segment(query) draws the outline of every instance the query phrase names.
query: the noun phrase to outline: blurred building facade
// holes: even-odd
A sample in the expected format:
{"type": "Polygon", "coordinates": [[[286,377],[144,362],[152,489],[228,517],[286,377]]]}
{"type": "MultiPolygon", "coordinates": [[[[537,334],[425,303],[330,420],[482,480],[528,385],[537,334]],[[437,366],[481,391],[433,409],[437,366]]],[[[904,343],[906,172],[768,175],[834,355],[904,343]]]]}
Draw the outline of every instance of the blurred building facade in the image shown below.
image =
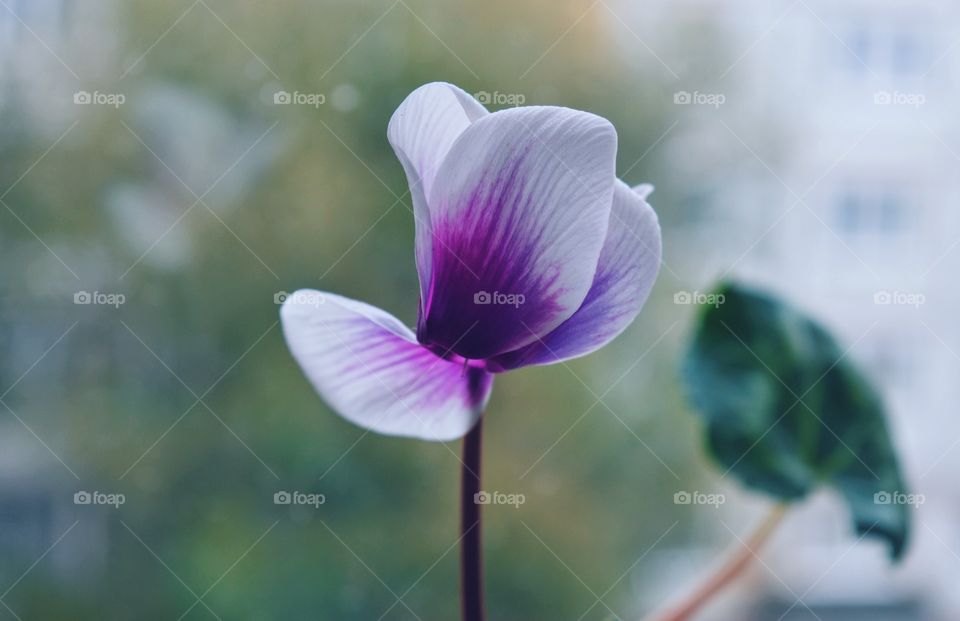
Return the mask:
{"type": "MultiPolygon", "coordinates": [[[[28,441],[35,425],[28,408],[21,409],[18,388],[29,367],[27,360],[37,360],[51,334],[63,333],[63,322],[48,315],[4,303],[1,313],[4,325],[17,327],[0,335],[0,342],[6,355],[0,365],[0,400],[4,401],[0,423],[0,547],[11,560],[0,573],[9,584],[20,576],[19,563],[44,558],[49,560],[50,575],[65,582],[89,584],[101,577],[106,559],[109,520],[105,511],[94,511],[82,522],[75,520],[74,494],[83,490],[66,482],[57,457],[41,440],[28,441]]],[[[70,71],[59,63],[57,56],[69,57],[72,63],[85,64],[107,37],[103,35],[96,44],[83,41],[84,33],[99,27],[98,19],[107,14],[105,3],[94,3],[78,12],[72,0],[8,0],[0,9],[0,101],[7,120],[0,147],[7,148],[18,141],[17,135],[39,134],[53,142],[68,124],[77,83],[62,78],[70,71]]],[[[13,282],[25,271],[31,271],[30,241],[13,234],[2,239],[8,263],[0,271],[6,283],[13,282]]],[[[12,188],[0,190],[11,211],[27,214],[29,205],[19,204],[12,188]]],[[[45,365],[66,367],[66,351],[60,350],[43,355],[45,365]]],[[[40,289],[56,279],[37,271],[32,272],[40,289]]],[[[57,387],[45,390],[48,397],[59,393],[57,387]]],[[[11,226],[22,226],[10,215],[11,226]]],[[[13,180],[25,172],[25,167],[14,174],[13,180]]]]}
{"type": "Polygon", "coordinates": [[[960,397],[960,369],[954,276],[960,264],[960,212],[955,208],[960,189],[955,111],[959,101],[955,76],[960,66],[955,27],[960,7],[941,1],[889,2],[799,0],[792,2],[686,0],[662,5],[650,13],[666,33],[685,21],[706,22],[716,28],[730,55],[714,74],[697,81],[678,80],[678,93],[694,93],[693,105],[679,100],[680,121],[670,144],[671,158],[695,182],[680,192],[685,217],[676,244],[707,249],[677,263],[694,284],[707,288],[719,276],[737,277],[781,293],[828,325],[850,349],[847,354],[865,366],[887,400],[893,433],[912,492],[922,494],[923,504],[914,510],[911,551],[903,567],[890,567],[881,546],[866,541],[854,546],[848,520],[839,499],[827,495],[809,500],[788,524],[785,544],[772,550],[765,578],[770,598],[787,603],[771,618],[812,618],[811,608],[823,619],[951,618],[960,605],[955,585],[960,576],[960,529],[955,528],[960,498],[954,475],[960,465],[960,420],[954,408],[960,397]],[[723,97],[721,106],[696,105],[696,94],[723,97]]]}

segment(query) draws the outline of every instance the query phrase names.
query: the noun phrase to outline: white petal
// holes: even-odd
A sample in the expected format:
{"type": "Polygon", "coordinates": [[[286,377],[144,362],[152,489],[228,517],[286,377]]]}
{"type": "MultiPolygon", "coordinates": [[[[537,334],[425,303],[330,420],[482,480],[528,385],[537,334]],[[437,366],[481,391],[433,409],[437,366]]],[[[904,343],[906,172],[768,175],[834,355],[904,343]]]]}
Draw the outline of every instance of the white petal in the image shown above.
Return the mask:
{"type": "Polygon", "coordinates": [[[431,286],[424,300],[425,319],[418,327],[419,341],[450,347],[465,358],[486,358],[528,344],[558,326],[579,307],[591,285],[608,226],[615,176],[616,133],[609,121],[588,113],[557,107],[527,107],[499,111],[475,121],[459,137],[444,160],[428,198],[433,233],[431,286]],[[475,304],[475,294],[514,296],[520,304],[475,304]]]}
{"type": "Polygon", "coordinates": [[[549,364],[581,356],[600,348],[621,333],[639,313],[651,290],[659,270],[661,254],[661,237],[657,216],[641,195],[618,180],[615,189],[609,232],[601,254],[593,284],[582,305],[570,318],[548,335],[524,348],[500,357],[493,362],[507,369],[528,365],[549,364]]]}
{"type": "Polygon", "coordinates": [[[642,199],[646,200],[649,196],[654,190],[654,185],[647,183],[642,183],[637,185],[632,188],[634,192],[638,194],[642,199]]]}
{"type": "Polygon", "coordinates": [[[393,316],[372,306],[329,293],[301,290],[289,296],[281,310],[283,332],[291,352],[318,393],[341,416],[360,426],[382,434],[404,436],[436,441],[449,440],[463,436],[478,419],[489,395],[492,377],[482,370],[441,358],[417,343],[411,331],[393,316]]]}
{"type": "Polygon", "coordinates": [[[409,183],[416,222],[416,259],[421,285],[421,298],[425,296],[430,276],[430,221],[426,198],[429,194],[441,164],[456,138],[475,120],[490,113],[471,96],[455,86],[439,82],[427,84],[413,91],[401,104],[394,113],[388,125],[388,138],[404,168],[409,183]]]}

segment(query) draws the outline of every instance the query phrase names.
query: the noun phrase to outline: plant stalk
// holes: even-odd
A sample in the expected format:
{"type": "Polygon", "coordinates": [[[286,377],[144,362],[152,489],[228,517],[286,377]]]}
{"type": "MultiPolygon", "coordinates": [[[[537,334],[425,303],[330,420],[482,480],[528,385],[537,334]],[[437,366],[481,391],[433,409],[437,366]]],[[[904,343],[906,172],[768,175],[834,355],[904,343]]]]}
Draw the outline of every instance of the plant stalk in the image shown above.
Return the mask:
{"type": "Polygon", "coordinates": [[[463,445],[461,477],[461,514],[460,518],[461,540],[461,608],[463,621],[483,621],[485,617],[483,597],[483,574],[481,524],[481,505],[476,499],[481,490],[482,417],[464,438],[463,445]]]}
{"type": "Polygon", "coordinates": [[[690,595],[673,608],[662,614],[651,617],[651,621],[688,621],[718,593],[732,582],[748,568],[757,553],[769,539],[782,520],[788,508],[787,504],[777,504],[746,540],[738,542],[726,561],[690,595]]]}

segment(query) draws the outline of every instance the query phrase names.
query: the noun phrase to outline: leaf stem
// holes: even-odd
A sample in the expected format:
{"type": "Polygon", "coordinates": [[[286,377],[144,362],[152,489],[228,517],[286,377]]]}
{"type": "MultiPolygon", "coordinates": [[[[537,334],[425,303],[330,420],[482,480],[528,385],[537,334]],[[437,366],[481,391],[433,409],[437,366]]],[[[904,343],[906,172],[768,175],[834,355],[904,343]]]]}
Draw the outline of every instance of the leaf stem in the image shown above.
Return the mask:
{"type": "Polygon", "coordinates": [[[746,540],[740,540],[724,563],[711,575],[690,595],[673,608],[660,615],[652,617],[650,621],[687,621],[713,598],[718,593],[742,574],[781,522],[788,508],[788,504],[782,503],[774,506],[770,512],[746,540]]]}
{"type": "Polygon", "coordinates": [[[483,597],[483,574],[481,528],[481,506],[477,499],[481,486],[482,417],[464,438],[463,445],[461,477],[461,514],[460,518],[461,540],[461,608],[463,621],[483,621],[485,617],[483,597]]]}

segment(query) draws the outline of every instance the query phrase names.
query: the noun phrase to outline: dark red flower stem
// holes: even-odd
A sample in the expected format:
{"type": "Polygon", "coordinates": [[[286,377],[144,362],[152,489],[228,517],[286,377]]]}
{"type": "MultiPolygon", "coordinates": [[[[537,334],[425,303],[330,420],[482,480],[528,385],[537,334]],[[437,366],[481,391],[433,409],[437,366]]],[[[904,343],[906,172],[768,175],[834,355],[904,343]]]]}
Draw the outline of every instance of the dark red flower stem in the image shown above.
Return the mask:
{"type": "Polygon", "coordinates": [[[481,522],[481,504],[476,501],[481,489],[482,419],[480,419],[465,437],[463,443],[461,478],[461,605],[463,621],[483,621],[485,617],[483,597],[483,576],[481,522]]]}

